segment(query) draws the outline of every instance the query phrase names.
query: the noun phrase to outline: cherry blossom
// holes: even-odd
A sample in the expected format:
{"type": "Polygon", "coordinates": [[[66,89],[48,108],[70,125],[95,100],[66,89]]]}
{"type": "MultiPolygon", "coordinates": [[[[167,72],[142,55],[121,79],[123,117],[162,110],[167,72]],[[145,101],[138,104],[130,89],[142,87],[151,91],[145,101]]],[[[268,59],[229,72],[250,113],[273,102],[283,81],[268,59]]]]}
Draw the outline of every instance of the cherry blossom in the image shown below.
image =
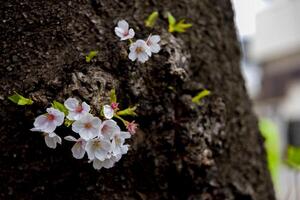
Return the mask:
{"type": "Polygon", "coordinates": [[[147,40],[146,43],[149,46],[152,53],[158,53],[160,50],[160,45],[158,43],[160,40],[160,36],[158,35],[150,35],[147,40]]]}
{"type": "Polygon", "coordinates": [[[101,161],[103,161],[107,158],[109,153],[111,150],[111,143],[107,140],[102,139],[98,138],[93,139],[88,141],[87,142],[85,149],[88,155],[88,158],[91,160],[97,159],[101,161]]]}
{"type": "Polygon", "coordinates": [[[103,122],[100,127],[100,133],[104,138],[109,140],[112,139],[112,138],[115,133],[120,131],[120,129],[116,122],[113,120],[107,120],[103,121],[103,122]]]}
{"type": "Polygon", "coordinates": [[[135,34],[134,30],[131,27],[129,30],[129,26],[128,23],[124,20],[122,20],[118,22],[118,26],[116,27],[115,28],[115,33],[119,38],[120,36],[121,40],[125,40],[133,38],[135,34]]]}
{"type": "Polygon", "coordinates": [[[51,133],[45,133],[44,136],[45,142],[48,147],[51,148],[55,149],[57,145],[57,143],[61,144],[62,140],[61,139],[58,135],[53,132],[51,133]]]}
{"type": "Polygon", "coordinates": [[[130,60],[135,61],[136,59],[141,62],[143,63],[147,61],[151,55],[151,50],[150,48],[144,40],[138,39],[140,40],[138,40],[130,45],[129,50],[130,50],[129,57],[130,60]]]}
{"type": "Polygon", "coordinates": [[[64,120],[64,113],[54,108],[47,108],[47,113],[39,116],[35,119],[34,124],[34,128],[30,129],[33,131],[38,131],[48,133],[53,133],[57,126],[59,126],[63,124],[64,120]]]}
{"type": "Polygon", "coordinates": [[[81,138],[77,139],[71,136],[68,136],[64,137],[65,140],[75,142],[75,143],[71,149],[73,157],[77,159],[82,159],[84,157],[85,153],[85,151],[86,141],[81,138]]]}
{"type": "Polygon", "coordinates": [[[78,100],[74,98],[68,98],[64,103],[65,106],[69,111],[67,118],[70,120],[78,120],[82,117],[87,113],[89,113],[90,109],[90,106],[85,102],[84,101],[81,105],[78,100]]]}
{"type": "Polygon", "coordinates": [[[107,168],[105,169],[111,168],[113,167],[115,163],[119,161],[121,159],[122,155],[121,154],[116,156],[112,156],[109,158],[107,158],[104,160],[103,161],[96,159],[93,160],[93,167],[98,170],[102,168],[107,168]]]}
{"type": "Polygon", "coordinates": [[[88,113],[86,114],[78,120],[73,123],[72,126],[72,130],[80,135],[80,137],[86,140],[92,139],[98,136],[101,123],[101,121],[98,117],[94,117],[92,114],[88,113]]]}
{"type": "Polygon", "coordinates": [[[120,154],[126,154],[128,150],[129,145],[124,145],[125,139],[127,139],[131,137],[131,134],[128,132],[119,131],[114,134],[112,142],[112,152],[114,156],[116,156],[120,154]]]}

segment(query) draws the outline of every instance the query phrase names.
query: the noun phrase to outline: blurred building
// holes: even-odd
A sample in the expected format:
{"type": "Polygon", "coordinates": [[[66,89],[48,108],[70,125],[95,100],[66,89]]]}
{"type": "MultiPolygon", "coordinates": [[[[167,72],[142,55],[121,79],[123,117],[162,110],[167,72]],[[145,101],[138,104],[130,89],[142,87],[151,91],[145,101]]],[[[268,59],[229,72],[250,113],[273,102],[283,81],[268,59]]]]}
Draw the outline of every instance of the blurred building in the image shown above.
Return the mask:
{"type": "MultiPolygon", "coordinates": [[[[288,144],[294,145],[300,147],[300,0],[273,0],[266,9],[256,15],[256,31],[246,51],[251,61],[261,68],[262,75],[259,92],[252,96],[255,101],[255,109],[258,116],[268,118],[277,124],[281,134],[281,153],[283,157],[288,144]]],[[[300,184],[298,189],[292,183],[294,177],[290,176],[291,172],[288,168],[282,167],[280,174],[280,190],[279,199],[285,199],[289,192],[292,195],[290,199],[296,199],[296,192],[300,193],[300,184]]]]}

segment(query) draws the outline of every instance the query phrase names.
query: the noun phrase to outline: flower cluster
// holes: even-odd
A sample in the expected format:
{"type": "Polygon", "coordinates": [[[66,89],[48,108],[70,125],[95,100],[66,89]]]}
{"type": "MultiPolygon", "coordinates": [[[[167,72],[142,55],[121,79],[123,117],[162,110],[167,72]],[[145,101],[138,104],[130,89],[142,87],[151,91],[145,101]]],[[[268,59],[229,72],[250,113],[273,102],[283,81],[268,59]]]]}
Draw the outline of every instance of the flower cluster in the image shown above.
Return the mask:
{"type": "Polygon", "coordinates": [[[121,41],[126,40],[130,40],[131,43],[129,48],[130,52],[128,58],[133,61],[138,60],[138,61],[143,63],[147,61],[152,54],[153,53],[158,53],[160,50],[160,45],[158,44],[160,40],[160,36],[158,35],[151,35],[145,40],[139,39],[133,43],[131,39],[135,36],[135,32],[131,27],[129,30],[129,26],[128,23],[124,20],[118,21],[118,25],[119,26],[115,27],[115,32],[118,37],[120,37],[121,41]]]}
{"type": "Polygon", "coordinates": [[[86,102],[81,103],[75,98],[68,98],[64,103],[59,106],[65,109],[60,109],[52,107],[46,109],[47,113],[37,117],[34,122],[34,127],[30,130],[41,132],[43,133],[46,145],[50,148],[56,148],[57,144],[62,144],[62,139],[54,131],[66,121],[71,122],[72,126],[72,131],[79,137],[67,136],[64,139],[68,141],[75,142],[71,150],[74,158],[78,159],[82,159],[86,152],[90,162],[92,162],[95,169],[108,168],[113,167],[115,163],[119,161],[123,155],[127,153],[129,145],[125,144],[125,140],[130,138],[132,133],[134,134],[137,125],[133,122],[128,122],[123,120],[129,132],[122,131],[116,122],[112,118],[117,115],[116,113],[118,109],[118,103],[111,103],[111,105],[103,105],[103,115],[104,119],[102,121],[99,117],[93,116],[90,112],[90,107],[86,102]]]}

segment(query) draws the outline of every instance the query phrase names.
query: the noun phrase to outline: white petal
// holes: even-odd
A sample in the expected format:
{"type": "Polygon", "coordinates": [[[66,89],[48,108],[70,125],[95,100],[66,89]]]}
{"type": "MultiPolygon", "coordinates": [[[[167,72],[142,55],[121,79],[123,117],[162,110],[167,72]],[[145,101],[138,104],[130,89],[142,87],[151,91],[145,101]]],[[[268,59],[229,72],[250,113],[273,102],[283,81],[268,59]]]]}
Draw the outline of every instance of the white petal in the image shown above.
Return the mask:
{"type": "Polygon", "coordinates": [[[30,131],[38,132],[42,132],[42,130],[38,128],[31,128],[30,131]]]}
{"type": "Polygon", "coordinates": [[[67,118],[70,120],[79,120],[82,116],[83,118],[84,114],[82,115],[79,113],[73,111],[69,111],[67,118]]]}
{"type": "Polygon", "coordinates": [[[160,45],[156,44],[152,44],[150,47],[151,52],[156,53],[158,53],[159,52],[161,48],[160,49],[160,45]]]}
{"type": "Polygon", "coordinates": [[[65,113],[61,112],[57,115],[56,116],[54,122],[55,120],[55,125],[57,126],[61,126],[63,124],[65,115],[63,114],[65,113]]]}
{"type": "Polygon", "coordinates": [[[135,33],[133,29],[131,27],[129,30],[129,35],[130,39],[134,37],[135,35],[135,33]]]}
{"type": "Polygon", "coordinates": [[[109,141],[105,140],[101,140],[101,147],[107,151],[107,152],[110,151],[111,151],[111,143],[109,141]]]}
{"type": "Polygon", "coordinates": [[[95,157],[100,160],[103,161],[107,158],[107,153],[109,153],[103,150],[98,149],[98,150],[95,151],[95,157]]]}
{"type": "Polygon", "coordinates": [[[100,130],[101,121],[98,117],[94,117],[91,122],[92,126],[95,128],[99,128],[100,130]]]}
{"type": "Polygon", "coordinates": [[[117,132],[120,132],[120,129],[116,122],[113,120],[107,120],[105,121],[101,124],[100,133],[101,134],[107,139],[111,139],[113,135],[117,132]]]}
{"type": "Polygon", "coordinates": [[[79,101],[75,98],[68,98],[64,103],[65,107],[70,111],[75,111],[79,104],[79,101]]]}
{"type": "Polygon", "coordinates": [[[133,51],[131,52],[130,52],[128,56],[130,60],[135,61],[137,58],[137,54],[133,51]]]}
{"type": "Polygon", "coordinates": [[[158,43],[160,40],[160,36],[158,35],[152,35],[149,39],[152,44],[154,43],[158,43]]]}
{"type": "Polygon", "coordinates": [[[94,169],[99,170],[103,167],[103,161],[101,161],[96,159],[94,160],[93,161],[93,165],[94,169]]]}
{"type": "Polygon", "coordinates": [[[89,129],[82,129],[79,133],[80,137],[85,140],[89,140],[94,138],[98,136],[99,130],[100,129],[91,128],[89,129]]]}
{"type": "Polygon", "coordinates": [[[146,54],[150,57],[151,57],[152,53],[151,54],[151,49],[148,45],[145,49],[146,54]]]}
{"type": "Polygon", "coordinates": [[[86,113],[90,112],[90,106],[85,102],[82,103],[83,112],[86,113]]]}
{"type": "Polygon", "coordinates": [[[52,108],[48,108],[46,109],[48,113],[55,116],[55,118],[53,122],[56,126],[59,126],[63,124],[65,115],[63,115],[65,114],[57,109],[50,107],[52,108]]]}
{"type": "Polygon", "coordinates": [[[43,128],[42,131],[47,133],[51,133],[54,132],[57,126],[56,125],[54,122],[49,122],[49,120],[43,128]]]}
{"type": "Polygon", "coordinates": [[[121,149],[121,153],[123,154],[127,154],[129,145],[123,145],[119,148],[121,149]]]}
{"type": "Polygon", "coordinates": [[[137,47],[136,43],[132,43],[129,48],[130,52],[135,52],[137,47]]]}
{"type": "Polygon", "coordinates": [[[114,113],[114,111],[110,105],[104,105],[103,108],[103,113],[106,119],[111,119],[113,117],[114,113]]]}
{"type": "Polygon", "coordinates": [[[87,113],[79,120],[84,123],[89,122],[91,122],[94,117],[91,113],[87,113]]]}
{"type": "Polygon", "coordinates": [[[123,130],[120,134],[120,137],[126,139],[131,138],[131,134],[128,132],[124,132],[123,130]]]}
{"type": "Polygon", "coordinates": [[[148,55],[144,52],[143,53],[139,53],[137,56],[138,61],[143,62],[141,63],[145,63],[149,58],[148,55]]]}
{"type": "Polygon", "coordinates": [[[136,45],[142,47],[147,46],[146,42],[144,40],[138,39],[135,43],[136,45]]]}
{"type": "Polygon", "coordinates": [[[125,31],[128,31],[129,26],[127,22],[128,21],[122,20],[121,19],[118,23],[118,27],[125,31]]]}
{"type": "Polygon", "coordinates": [[[75,121],[72,125],[72,130],[77,133],[79,133],[84,127],[84,125],[81,121],[77,120],[79,121],[75,121]]]}
{"type": "Polygon", "coordinates": [[[88,141],[85,147],[85,149],[87,153],[89,160],[93,160],[95,157],[94,151],[93,148],[93,140],[89,141],[88,141]]]}
{"type": "Polygon", "coordinates": [[[56,148],[57,144],[57,143],[61,144],[61,138],[54,133],[49,133],[51,134],[47,134],[45,137],[45,141],[46,145],[50,148],[54,148],[52,149],[56,148]]]}
{"type": "Polygon", "coordinates": [[[82,159],[83,158],[85,153],[85,149],[84,148],[80,142],[78,142],[74,144],[71,150],[74,158],[78,159],[82,159]]]}
{"type": "Polygon", "coordinates": [[[68,141],[77,142],[77,139],[72,136],[65,136],[64,139],[68,141]]]}
{"type": "Polygon", "coordinates": [[[44,114],[45,115],[41,115],[36,118],[34,122],[34,127],[38,129],[43,129],[43,126],[44,128],[47,124],[48,120],[46,115],[44,114]]]}
{"type": "Polygon", "coordinates": [[[124,32],[121,28],[117,27],[115,27],[115,34],[122,39],[124,36],[124,32]]]}
{"type": "Polygon", "coordinates": [[[112,168],[114,165],[116,161],[114,160],[116,159],[110,158],[112,159],[107,159],[103,161],[102,166],[107,169],[112,168]]]}
{"type": "Polygon", "coordinates": [[[122,35],[121,40],[125,40],[130,39],[134,37],[135,33],[133,29],[129,29],[128,33],[125,37],[123,32],[123,37],[122,35]]]}

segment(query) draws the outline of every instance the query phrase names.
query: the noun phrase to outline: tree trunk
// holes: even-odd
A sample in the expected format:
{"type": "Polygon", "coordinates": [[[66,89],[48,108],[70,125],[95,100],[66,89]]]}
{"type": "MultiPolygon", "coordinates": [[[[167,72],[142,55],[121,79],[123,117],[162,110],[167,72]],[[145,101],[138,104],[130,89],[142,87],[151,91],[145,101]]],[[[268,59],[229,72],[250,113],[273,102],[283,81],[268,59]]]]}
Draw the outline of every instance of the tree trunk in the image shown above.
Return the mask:
{"type": "MultiPolygon", "coordinates": [[[[240,52],[235,30],[230,0],[175,0],[124,1],[78,0],[74,1],[8,0],[1,3],[1,83],[0,176],[1,199],[166,199],[196,199],[207,200],[216,199],[269,200],[275,199],[269,173],[267,169],[263,140],[259,133],[257,125],[239,68],[240,52]],[[129,141],[131,149],[114,168],[97,171],[85,160],[73,159],[70,151],[71,145],[63,141],[63,145],[54,150],[46,147],[40,134],[28,131],[32,126],[34,117],[42,113],[52,100],[62,101],[71,96],[76,96],[90,103],[95,111],[101,110],[99,102],[108,102],[108,91],[115,86],[121,107],[138,104],[138,116],[136,120],[140,125],[138,133],[129,141]],[[159,34],[162,38],[162,50],[153,56],[144,64],[133,62],[128,59],[128,43],[119,41],[113,30],[119,19],[126,19],[135,30],[137,38],[146,38],[148,33],[159,34]],[[168,24],[163,14],[169,11],[178,19],[183,18],[194,25],[186,33],[172,34],[167,31],[168,24]],[[6,99],[14,90],[35,100],[34,105],[23,107],[14,105],[6,99]],[[191,98],[205,87],[213,93],[207,97],[200,106],[191,102],[191,98]],[[144,26],[144,20],[154,10],[159,10],[160,16],[153,30],[144,26]],[[86,63],[84,56],[91,50],[99,50],[99,55],[90,63],[86,63]]],[[[61,129],[56,133],[62,136],[69,135],[70,129],[61,129]]]]}

